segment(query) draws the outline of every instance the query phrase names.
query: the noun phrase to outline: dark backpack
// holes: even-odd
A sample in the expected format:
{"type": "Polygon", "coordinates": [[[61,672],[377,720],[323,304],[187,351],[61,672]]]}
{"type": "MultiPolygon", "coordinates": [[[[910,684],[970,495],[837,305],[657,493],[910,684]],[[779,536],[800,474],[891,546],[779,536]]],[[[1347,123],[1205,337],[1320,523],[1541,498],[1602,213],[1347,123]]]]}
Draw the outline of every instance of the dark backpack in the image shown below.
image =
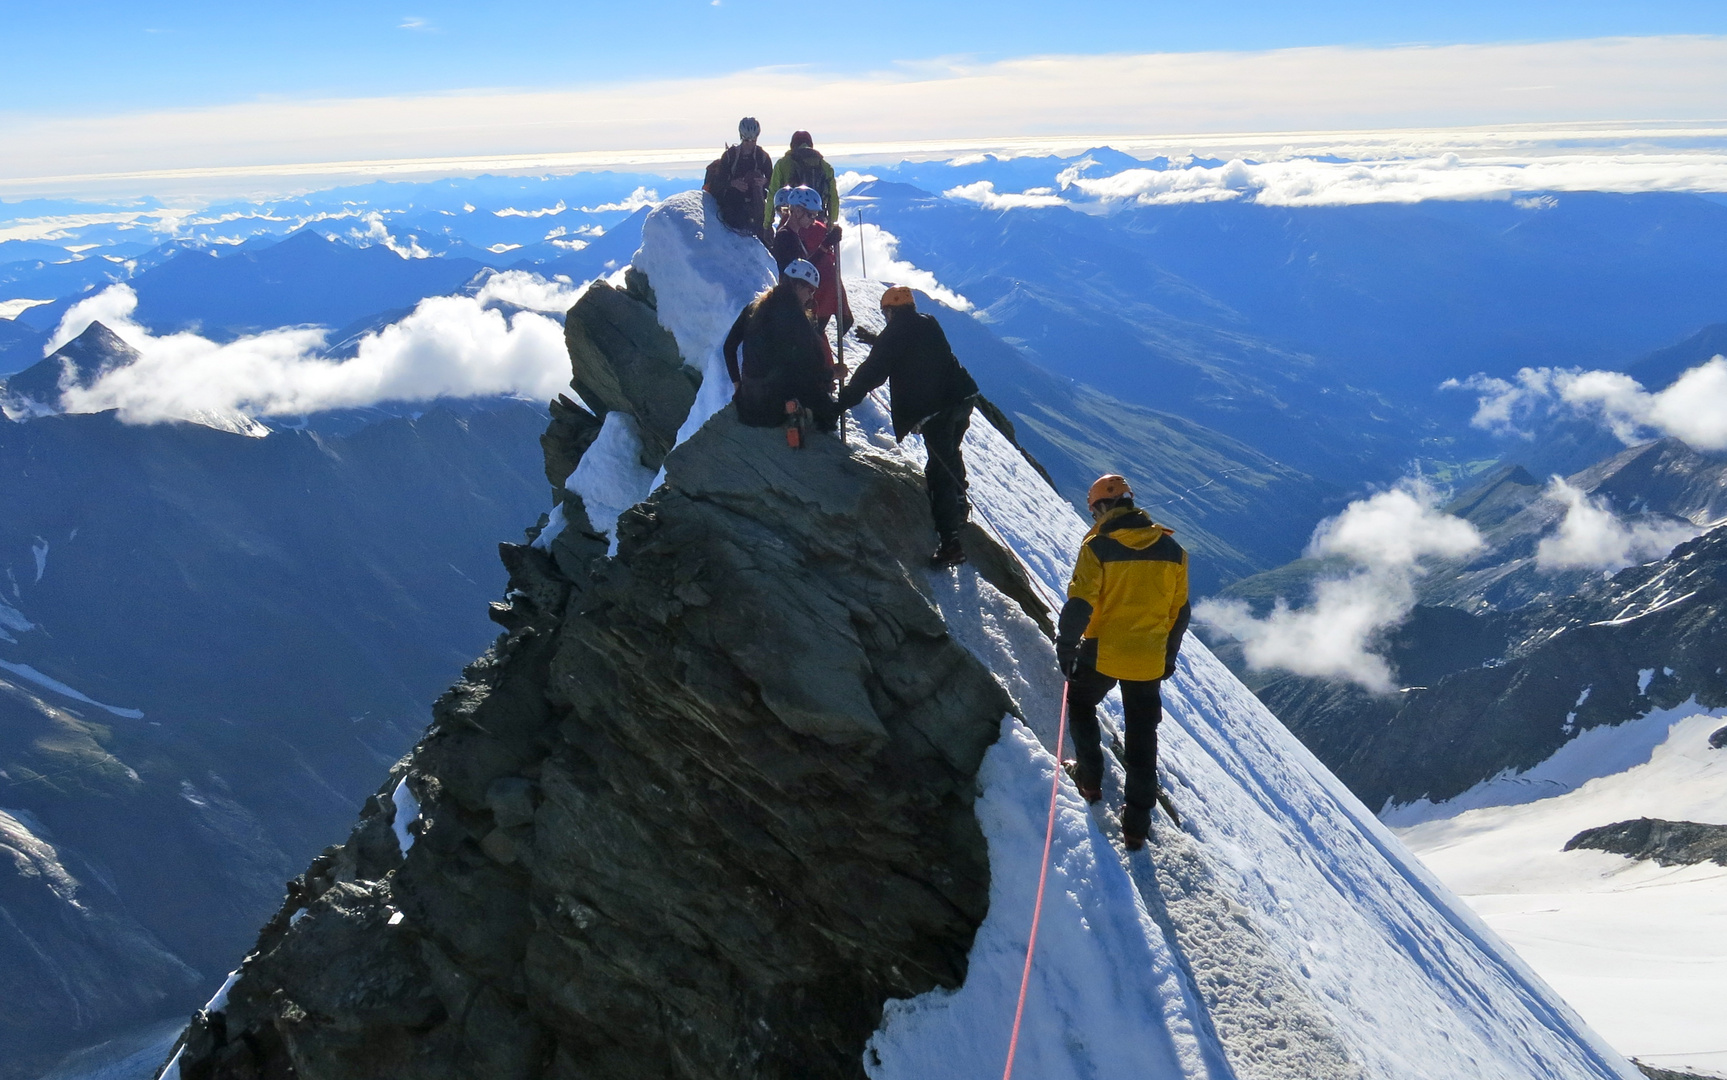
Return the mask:
{"type": "Polygon", "coordinates": [[[789,179],[789,186],[807,186],[821,194],[825,200],[827,196],[827,183],[824,157],[820,153],[812,148],[802,148],[793,155],[793,161],[789,179]]]}

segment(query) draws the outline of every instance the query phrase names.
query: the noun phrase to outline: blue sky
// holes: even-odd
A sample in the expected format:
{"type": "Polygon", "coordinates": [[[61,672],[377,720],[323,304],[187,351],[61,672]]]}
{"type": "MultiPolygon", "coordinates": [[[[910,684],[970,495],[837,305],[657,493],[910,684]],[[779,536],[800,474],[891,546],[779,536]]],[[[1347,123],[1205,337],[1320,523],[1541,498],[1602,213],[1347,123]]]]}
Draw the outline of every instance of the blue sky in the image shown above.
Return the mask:
{"type": "Polygon", "coordinates": [[[484,5],[444,2],[309,2],[289,4],[65,2],[53,3],[0,1],[0,112],[42,116],[217,105],[244,101],[433,93],[476,88],[535,88],[713,75],[766,66],[810,66],[831,73],[879,70],[899,62],[954,56],[992,60],[1046,53],[1165,52],[1278,49],[1303,46],[1554,41],[1620,35],[1727,34],[1727,2],[1694,0],[1393,3],[1346,0],[1212,3],[1015,0],[933,4],[911,0],[879,0],[863,5],[767,0],[655,0],[484,5]]]}

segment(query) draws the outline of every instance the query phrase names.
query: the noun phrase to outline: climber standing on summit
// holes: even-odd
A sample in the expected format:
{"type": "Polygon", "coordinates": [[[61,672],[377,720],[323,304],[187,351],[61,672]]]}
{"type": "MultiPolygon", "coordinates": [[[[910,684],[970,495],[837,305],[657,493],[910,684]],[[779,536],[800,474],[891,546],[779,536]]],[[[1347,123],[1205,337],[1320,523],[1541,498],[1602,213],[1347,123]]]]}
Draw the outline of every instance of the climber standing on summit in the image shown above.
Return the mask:
{"type": "Polygon", "coordinates": [[[703,189],[714,197],[718,205],[722,222],[733,231],[757,237],[766,245],[771,244],[771,233],[761,221],[765,213],[771,219],[772,209],[766,209],[769,176],[773,170],[772,158],[756,143],[760,133],[760,123],[752,117],[744,117],[739,123],[740,144],[726,148],[720,157],[707,166],[703,189]]]}
{"type": "Polygon", "coordinates": [[[806,307],[820,285],[820,273],[810,262],[799,259],[785,266],[778,283],[755,298],[740,314],[723,342],[723,353],[734,388],[733,401],[739,421],[747,426],[768,427],[784,425],[788,416],[807,411],[818,430],[834,431],[838,414],[831,396],[832,380],[826,344],[807,314],[806,307]]]}
{"type": "MultiPolygon", "coordinates": [[[[793,133],[788,151],[774,165],[768,189],[776,193],[785,187],[808,186],[821,196],[823,204],[819,215],[827,222],[837,224],[839,220],[840,202],[834,170],[822,154],[813,147],[813,139],[808,131],[798,131],[793,133]]],[[[766,207],[762,223],[770,229],[773,225],[773,207],[766,207]]]]}
{"type": "Polygon", "coordinates": [[[1077,787],[1089,803],[1100,800],[1103,760],[1096,706],[1119,682],[1124,711],[1125,803],[1120,821],[1126,848],[1139,850],[1148,834],[1151,812],[1161,802],[1174,818],[1175,814],[1158,787],[1156,729],[1162,718],[1161,682],[1174,674],[1177,656],[1190,618],[1187,554],[1164,527],[1134,505],[1132,491],[1124,477],[1112,474],[1100,477],[1088,491],[1088,504],[1095,523],[1082,542],[1059,621],[1056,646],[1058,662],[1067,679],[1066,700],[1076,759],[1067,765],[1077,787]]]}
{"type": "Polygon", "coordinates": [[[870,391],[888,381],[895,436],[902,441],[907,434],[921,433],[927,453],[925,484],[940,545],[929,561],[934,568],[953,566],[966,561],[959,534],[969,515],[965,466],[960,447],[968,427],[979,387],[956,358],[937,319],[917,311],[911,289],[895,285],[884,292],[880,302],[887,321],[868,355],[839,394],[837,405],[842,412],[859,404],[870,391]]]}

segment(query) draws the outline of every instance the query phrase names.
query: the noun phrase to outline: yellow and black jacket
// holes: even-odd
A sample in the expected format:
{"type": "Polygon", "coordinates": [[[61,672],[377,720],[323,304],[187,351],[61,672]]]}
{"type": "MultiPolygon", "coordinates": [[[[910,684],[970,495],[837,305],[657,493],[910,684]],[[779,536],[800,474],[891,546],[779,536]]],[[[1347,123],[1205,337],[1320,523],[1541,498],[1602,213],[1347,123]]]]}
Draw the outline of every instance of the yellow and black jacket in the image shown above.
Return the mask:
{"type": "Polygon", "coordinates": [[[1075,661],[1113,679],[1136,681],[1157,680],[1171,673],[1189,618],[1187,552],[1172,538],[1172,530],[1154,523],[1142,509],[1118,507],[1108,512],[1088,534],[1081,546],[1059,622],[1057,651],[1068,671],[1075,661]]]}

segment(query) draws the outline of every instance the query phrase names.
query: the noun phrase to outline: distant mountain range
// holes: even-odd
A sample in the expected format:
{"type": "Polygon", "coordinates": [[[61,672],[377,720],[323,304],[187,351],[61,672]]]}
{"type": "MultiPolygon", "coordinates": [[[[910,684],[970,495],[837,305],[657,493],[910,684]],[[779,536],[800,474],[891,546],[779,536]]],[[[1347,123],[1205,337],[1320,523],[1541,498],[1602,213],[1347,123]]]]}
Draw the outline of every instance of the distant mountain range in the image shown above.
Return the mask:
{"type": "MultiPolygon", "coordinates": [[[[1238,645],[1218,641],[1218,655],[1240,671],[1257,693],[1369,805],[1446,799],[1503,771],[1528,769],[1592,726],[1621,723],[1694,697],[1703,708],[1727,704],[1718,661],[1727,624],[1717,579],[1727,577],[1727,455],[1699,453],[1675,439],[1633,446],[1567,478],[1567,482],[1626,521],[1684,522],[1711,531],[1655,561],[1607,576],[1598,568],[1544,569],[1536,562],[1540,541],[1555,534],[1567,507],[1543,495],[1549,486],[1518,465],[1504,466],[1454,498],[1444,509],[1476,525],[1486,542],[1479,555],[1435,565],[1416,584],[1421,603],[1383,644],[1405,690],[1381,696],[1338,681],[1243,669],[1238,645]],[[1669,670],[1652,682],[1638,672],[1669,670]]],[[[1304,604],[1315,581],[1342,568],[1306,559],[1232,583],[1220,595],[1247,600],[1262,612],[1278,597],[1304,604]]]]}

